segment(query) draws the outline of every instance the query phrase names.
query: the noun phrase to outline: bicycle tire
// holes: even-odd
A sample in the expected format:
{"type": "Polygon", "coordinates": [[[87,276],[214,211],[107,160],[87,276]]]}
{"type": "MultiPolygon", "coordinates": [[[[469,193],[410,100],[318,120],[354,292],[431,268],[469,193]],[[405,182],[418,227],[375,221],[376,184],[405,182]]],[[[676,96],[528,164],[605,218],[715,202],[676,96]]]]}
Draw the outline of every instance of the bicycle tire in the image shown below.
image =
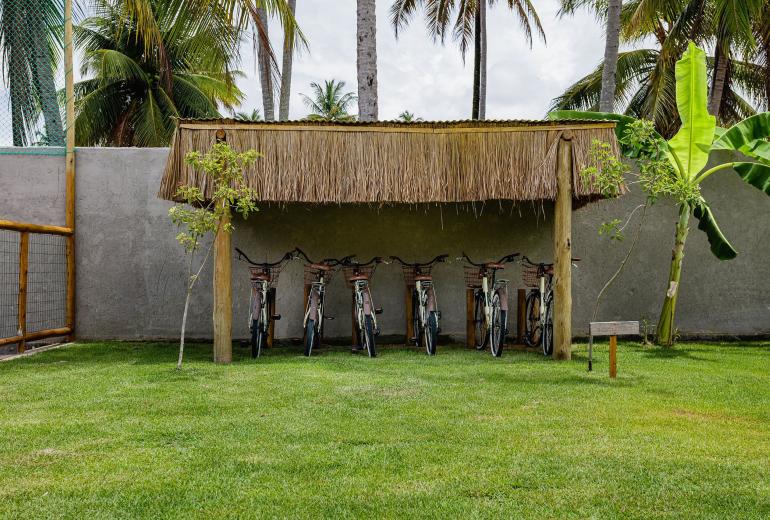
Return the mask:
{"type": "Polygon", "coordinates": [[[423,341],[422,336],[422,328],[420,323],[419,310],[419,305],[418,300],[419,296],[416,290],[413,292],[412,305],[413,331],[414,335],[414,343],[416,347],[420,347],[423,341]]]}
{"type": "Polygon", "coordinates": [[[429,313],[427,330],[424,333],[424,339],[426,350],[428,355],[432,356],[436,354],[438,330],[435,310],[429,313]]]}
{"type": "Polygon", "coordinates": [[[483,296],[480,292],[475,296],[474,315],[474,328],[475,332],[474,345],[477,350],[482,350],[485,348],[487,341],[486,327],[483,296]]]}
{"type": "Polygon", "coordinates": [[[553,341],[553,295],[550,294],[546,297],[545,302],[546,309],[545,311],[543,331],[543,354],[550,357],[553,353],[554,342],[553,341]]]}
{"type": "Polygon", "coordinates": [[[256,334],[252,334],[252,358],[256,359],[261,356],[261,351],[266,342],[266,333],[259,324],[256,334]]]}
{"type": "Polygon", "coordinates": [[[375,343],[374,326],[374,322],[372,316],[368,315],[364,319],[364,329],[362,332],[362,334],[369,357],[373,358],[377,356],[375,343]]]}
{"type": "Polygon", "coordinates": [[[537,347],[541,346],[542,334],[542,329],[540,325],[539,302],[539,290],[531,290],[527,296],[525,308],[525,326],[526,328],[524,336],[525,344],[529,347],[537,347]]]}
{"type": "Polygon", "coordinates": [[[316,338],[315,321],[308,318],[305,331],[305,343],[304,354],[306,357],[310,357],[316,338]]]}
{"type": "Polygon", "coordinates": [[[489,335],[490,348],[491,352],[494,357],[499,357],[502,355],[503,347],[502,337],[504,334],[502,324],[501,307],[499,295],[495,294],[492,301],[491,324],[489,335]]]}

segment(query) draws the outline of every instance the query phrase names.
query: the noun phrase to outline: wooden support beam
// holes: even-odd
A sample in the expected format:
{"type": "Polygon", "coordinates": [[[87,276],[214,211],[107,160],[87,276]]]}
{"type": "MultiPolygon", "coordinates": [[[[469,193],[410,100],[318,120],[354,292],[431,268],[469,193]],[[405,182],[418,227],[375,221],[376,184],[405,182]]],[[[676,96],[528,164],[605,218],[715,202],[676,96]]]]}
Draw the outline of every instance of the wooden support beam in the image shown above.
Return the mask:
{"type": "Polygon", "coordinates": [[[276,290],[273,286],[272,288],[268,289],[270,293],[268,313],[269,321],[268,329],[268,333],[266,345],[268,348],[272,348],[274,344],[275,332],[275,320],[271,318],[276,315],[275,308],[276,310],[276,290]]]}
{"type": "Polygon", "coordinates": [[[66,327],[62,328],[54,329],[47,329],[31,333],[27,333],[24,337],[20,336],[16,336],[8,338],[4,338],[0,339],[0,346],[19,343],[23,341],[27,342],[34,341],[51,337],[63,336],[67,336],[71,334],[72,330],[66,327]]]}
{"type": "Polygon", "coordinates": [[[23,353],[27,347],[25,342],[27,331],[26,323],[27,299],[28,264],[29,252],[29,232],[23,232],[20,234],[19,253],[19,276],[18,299],[17,311],[18,317],[18,335],[22,339],[18,342],[17,353],[23,353]]]}
{"type": "Polygon", "coordinates": [[[524,345],[524,337],[526,329],[526,289],[520,289],[517,290],[517,345],[524,345]]]}
{"type": "Polygon", "coordinates": [[[413,307],[414,291],[415,287],[407,284],[405,295],[405,310],[406,328],[405,345],[411,345],[411,340],[415,337],[413,307]]]}
{"type": "Polygon", "coordinates": [[[67,341],[74,341],[75,321],[76,290],[75,233],[75,207],[76,203],[75,152],[76,139],[75,132],[74,72],[73,39],[72,0],[64,0],[64,58],[65,80],[65,174],[65,220],[66,226],[71,232],[67,238],[66,251],[66,273],[67,279],[66,312],[66,323],[71,332],[68,336],[67,341]]]}
{"type": "Polygon", "coordinates": [[[223,200],[224,211],[215,240],[214,249],[214,275],[213,279],[214,291],[214,363],[228,364],[232,362],[232,275],[231,234],[223,229],[230,221],[230,209],[223,200]]]}
{"type": "Polygon", "coordinates": [[[50,234],[68,236],[72,234],[73,230],[67,227],[45,225],[41,225],[26,223],[4,220],[0,220],[0,229],[4,229],[13,231],[46,234],[50,234]]]}
{"type": "Polygon", "coordinates": [[[572,311],[571,266],[572,253],[571,246],[572,180],[573,172],[573,156],[572,133],[565,131],[559,140],[557,155],[557,193],[555,205],[554,232],[554,341],[553,358],[559,360],[571,360],[571,344],[572,336],[571,329],[572,311]]]}
{"type": "Polygon", "coordinates": [[[351,318],[352,328],[351,343],[353,347],[358,346],[362,344],[362,338],[358,338],[358,333],[356,312],[355,305],[355,293],[353,290],[351,293],[351,318]]]}
{"type": "Polygon", "coordinates": [[[470,348],[475,348],[475,331],[474,308],[475,304],[474,293],[474,289],[470,288],[466,288],[466,346],[470,348]]]}

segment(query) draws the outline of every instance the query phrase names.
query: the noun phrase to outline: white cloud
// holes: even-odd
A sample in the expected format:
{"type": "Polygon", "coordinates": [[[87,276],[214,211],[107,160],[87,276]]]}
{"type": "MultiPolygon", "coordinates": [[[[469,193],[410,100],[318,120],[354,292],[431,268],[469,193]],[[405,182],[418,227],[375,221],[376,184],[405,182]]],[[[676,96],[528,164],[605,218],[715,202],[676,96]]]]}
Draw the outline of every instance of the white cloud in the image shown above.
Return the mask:
{"type": "MultiPolygon", "coordinates": [[[[552,99],[562,93],[566,87],[597,66],[603,54],[603,28],[589,12],[581,12],[573,17],[557,19],[558,0],[537,0],[536,5],[546,33],[547,45],[538,40],[529,49],[515,16],[500,2],[489,11],[488,92],[487,118],[543,118],[552,99]]],[[[409,27],[395,38],[388,16],[390,0],[378,0],[378,76],[381,119],[393,119],[406,109],[426,119],[465,119],[470,116],[472,87],[472,54],[464,67],[458,46],[449,38],[444,46],[432,41],[425,28],[423,14],[419,12],[409,27]]],[[[350,91],[356,91],[356,0],[297,0],[297,18],[309,42],[310,50],[295,58],[291,104],[291,116],[298,119],[307,114],[298,93],[308,93],[310,82],[334,79],[345,81],[350,91]]],[[[254,73],[253,54],[250,43],[244,46],[243,68],[248,77],[239,83],[247,96],[244,107],[261,109],[261,94],[254,73]]],[[[282,40],[278,23],[273,21],[271,32],[274,49],[280,54],[282,40]]]]}

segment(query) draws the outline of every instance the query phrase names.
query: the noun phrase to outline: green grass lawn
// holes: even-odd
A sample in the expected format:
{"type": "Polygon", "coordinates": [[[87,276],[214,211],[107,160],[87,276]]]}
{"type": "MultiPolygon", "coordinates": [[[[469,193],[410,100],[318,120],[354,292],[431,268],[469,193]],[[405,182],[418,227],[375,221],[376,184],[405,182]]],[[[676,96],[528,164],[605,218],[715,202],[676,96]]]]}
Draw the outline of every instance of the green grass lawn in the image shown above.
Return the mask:
{"type": "Polygon", "coordinates": [[[724,344],[684,344],[671,351],[625,343],[619,347],[619,379],[608,380],[606,345],[599,348],[595,373],[586,373],[585,346],[576,346],[574,362],[554,363],[532,353],[507,353],[500,360],[471,350],[442,348],[434,359],[414,350],[384,349],[377,360],[329,350],[308,360],[289,349],[275,349],[256,362],[241,349],[231,367],[209,363],[210,345],[192,345],[184,371],[174,371],[175,347],[168,344],[84,343],[0,365],[0,517],[47,518],[338,517],[639,518],[769,518],[770,510],[770,343],[724,344]]]}

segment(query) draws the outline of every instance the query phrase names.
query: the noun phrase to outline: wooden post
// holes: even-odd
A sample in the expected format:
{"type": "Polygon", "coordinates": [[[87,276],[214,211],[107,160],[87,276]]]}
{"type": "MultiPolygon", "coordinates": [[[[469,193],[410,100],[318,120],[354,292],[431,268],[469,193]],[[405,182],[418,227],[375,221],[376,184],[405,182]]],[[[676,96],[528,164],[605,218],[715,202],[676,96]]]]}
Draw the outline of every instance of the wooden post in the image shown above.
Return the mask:
{"type": "Polygon", "coordinates": [[[410,345],[411,340],[415,337],[414,325],[413,306],[414,291],[415,287],[407,284],[405,295],[405,305],[406,327],[405,345],[410,345]]]}
{"type": "Polygon", "coordinates": [[[230,364],[232,360],[232,282],[231,235],[222,228],[230,222],[230,211],[226,201],[223,201],[224,211],[215,240],[214,249],[214,314],[213,318],[214,330],[214,363],[230,364]]]}
{"type": "Polygon", "coordinates": [[[20,232],[19,257],[19,279],[18,302],[17,312],[18,316],[18,335],[21,339],[18,344],[17,349],[17,353],[23,353],[26,349],[26,336],[27,332],[26,321],[27,299],[28,260],[29,250],[29,232],[20,232]]]}
{"type": "Polygon", "coordinates": [[[64,0],[64,58],[65,80],[65,180],[66,189],[65,204],[65,225],[73,231],[66,239],[66,269],[67,283],[66,320],[67,326],[71,331],[67,338],[70,341],[74,339],[75,331],[75,273],[76,267],[75,256],[75,124],[73,60],[73,41],[72,0],[64,0]]]}
{"type": "Polygon", "coordinates": [[[617,372],[617,336],[613,335],[614,336],[610,336],[609,353],[609,377],[615,379],[617,372]]]}
{"type": "Polygon", "coordinates": [[[526,289],[517,289],[517,345],[524,345],[524,338],[526,327],[526,289]]]}
{"type": "Polygon", "coordinates": [[[555,203],[554,234],[554,341],[553,358],[559,360],[569,360],[571,356],[571,331],[572,309],[571,278],[571,227],[573,163],[572,134],[565,131],[560,138],[558,145],[557,170],[557,194],[555,203]]]}
{"type": "Polygon", "coordinates": [[[474,293],[474,289],[470,288],[466,288],[466,346],[470,348],[475,348],[475,331],[474,308],[475,304],[474,293]]]}

